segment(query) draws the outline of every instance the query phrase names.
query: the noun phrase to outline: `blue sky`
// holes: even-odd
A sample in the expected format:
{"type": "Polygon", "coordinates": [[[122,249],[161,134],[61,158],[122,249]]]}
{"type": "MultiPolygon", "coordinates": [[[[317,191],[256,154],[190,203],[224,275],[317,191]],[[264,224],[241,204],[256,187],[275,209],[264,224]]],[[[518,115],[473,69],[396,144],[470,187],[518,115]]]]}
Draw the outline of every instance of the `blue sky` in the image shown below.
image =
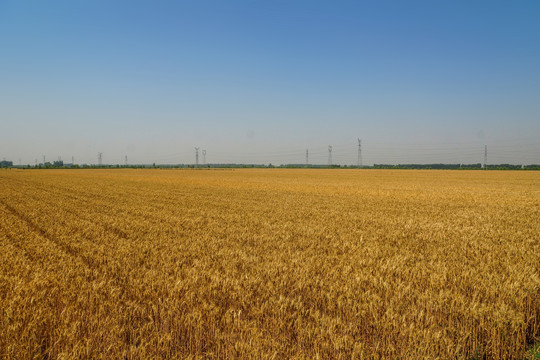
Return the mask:
{"type": "Polygon", "coordinates": [[[327,163],[327,145],[334,145],[334,163],[356,164],[356,138],[362,138],[364,164],[383,163],[482,162],[484,145],[488,144],[489,162],[540,163],[540,1],[94,1],[0,1],[0,157],[30,165],[46,156],[47,160],[75,158],[78,163],[97,163],[97,153],[102,151],[104,163],[122,163],[126,154],[132,163],[194,163],[194,146],[207,150],[207,162],[304,163],[306,148],[310,149],[312,163],[327,163]]]}

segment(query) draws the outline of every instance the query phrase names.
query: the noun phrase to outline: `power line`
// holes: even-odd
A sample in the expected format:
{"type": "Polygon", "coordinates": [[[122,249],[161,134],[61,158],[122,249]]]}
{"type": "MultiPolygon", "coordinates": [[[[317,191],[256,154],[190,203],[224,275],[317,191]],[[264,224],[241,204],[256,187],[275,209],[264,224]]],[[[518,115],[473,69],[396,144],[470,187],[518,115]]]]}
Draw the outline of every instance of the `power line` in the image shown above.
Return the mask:
{"type": "Polygon", "coordinates": [[[328,165],[331,166],[332,166],[332,145],[329,145],[328,148],[328,165]]]}
{"type": "Polygon", "coordinates": [[[484,169],[487,169],[487,145],[485,145],[484,154],[484,169]]]}
{"type": "MultiPolygon", "coordinates": [[[[246,152],[241,149],[226,151],[212,151],[212,163],[262,164],[270,162],[280,164],[298,164],[300,159],[305,158],[305,164],[333,165],[356,165],[361,168],[365,159],[368,164],[428,164],[443,163],[464,164],[481,163],[480,166],[487,168],[488,163],[487,154],[487,145],[471,142],[456,142],[444,144],[426,143],[405,143],[401,144],[381,142],[369,143],[369,153],[362,152],[362,139],[358,138],[356,142],[346,142],[325,146],[321,144],[317,146],[300,148],[288,147],[279,147],[269,148],[267,152],[261,148],[246,152]],[[482,145],[484,145],[484,159],[480,160],[479,157],[482,145]]],[[[533,164],[540,154],[540,142],[534,143],[530,141],[521,144],[501,143],[490,145],[490,160],[491,164],[506,163],[533,164]]],[[[184,153],[188,159],[189,150],[165,156],[171,156],[170,163],[176,162],[184,153]]],[[[148,163],[166,161],[162,164],[168,163],[170,159],[149,157],[148,163]]],[[[195,166],[200,167],[198,155],[201,148],[197,147],[195,155],[195,166]]],[[[202,152],[203,157],[202,162],[207,165],[207,152],[205,148],[202,152]]],[[[103,160],[102,153],[98,153],[98,164],[103,167],[103,160]]],[[[47,162],[45,155],[43,155],[43,163],[47,162]]],[[[128,163],[126,154],[124,159],[126,164],[128,163]]],[[[184,163],[189,164],[189,160],[185,159],[184,163]]],[[[74,165],[74,159],[72,155],[72,162],[74,165]]]]}
{"type": "Polygon", "coordinates": [[[362,167],[362,161],[361,144],[361,140],[362,139],[358,138],[358,158],[357,165],[359,168],[362,167]]]}

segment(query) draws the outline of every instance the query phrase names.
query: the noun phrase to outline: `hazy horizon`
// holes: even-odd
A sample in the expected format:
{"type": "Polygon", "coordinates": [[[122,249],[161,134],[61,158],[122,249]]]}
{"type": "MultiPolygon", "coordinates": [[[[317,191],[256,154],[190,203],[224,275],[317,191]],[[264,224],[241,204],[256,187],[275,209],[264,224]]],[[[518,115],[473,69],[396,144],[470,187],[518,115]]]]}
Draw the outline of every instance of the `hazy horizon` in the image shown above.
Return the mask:
{"type": "Polygon", "coordinates": [[[24,164],[61,159],[68,162],[95,164],[100,151],[105,164],[123,164],[125,155],[131,164],[174,164],[195,162],[195,147],[207,150],[207,163],[302,164],[309,148],[311,164],[327,164],[329,144],[333,146],[332,159],[334,164],[353,165],[357,162],[357,138],[361,138],[363,164],[384,163],[483,163],[484,145],[488,145],[488,163],[540,164],[540,21],[540,4],[534,1],[512,2],[464,2],[435,3],[428,1],[327,2],[309,1],[150,2],[140,1],[59,1],[30,3],[11,0],[0,2],[0,158],[24,164]]]}

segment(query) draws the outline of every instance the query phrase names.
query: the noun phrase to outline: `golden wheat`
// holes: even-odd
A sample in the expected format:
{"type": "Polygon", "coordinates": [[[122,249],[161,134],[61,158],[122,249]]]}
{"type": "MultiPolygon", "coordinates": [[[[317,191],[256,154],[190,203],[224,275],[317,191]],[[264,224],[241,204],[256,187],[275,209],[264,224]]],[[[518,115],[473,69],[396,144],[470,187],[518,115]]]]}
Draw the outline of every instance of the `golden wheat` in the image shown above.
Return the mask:
{"type": "Polygon", "coordinates": [[[434,359],[518,359],[527,356],[526,350],[540,340],[540,177],[538,172],[450,171],[322,170],[250,169],[246,170],[100,170],[0,171],[0,322],[0,357],[8,359],[137,358],[223,358],[372,359],[385,358],[434,359]]]}

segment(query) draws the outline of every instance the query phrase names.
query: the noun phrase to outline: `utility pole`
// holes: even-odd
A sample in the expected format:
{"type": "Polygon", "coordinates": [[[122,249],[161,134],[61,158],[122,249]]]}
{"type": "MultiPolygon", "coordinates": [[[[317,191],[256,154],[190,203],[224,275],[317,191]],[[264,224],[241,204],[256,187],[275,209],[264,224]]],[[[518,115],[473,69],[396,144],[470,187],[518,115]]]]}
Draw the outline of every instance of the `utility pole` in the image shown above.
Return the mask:
{"type": "Polygon", "coordinates": [[[357,164],[358,168],[361,168],[362,166],[362,161],[361,144],[361,140],[362,139],[358,138],[358,159],[357,164]]]}
{"type": "Polygon", "coordinates": [[[197,147],[195,147],[196,154],[195,159],[196,157],[195,168],[199,167],[198,166],[199,162],[199,148],[197,147]]]}
{"type": "Polygon", "coordinates": [[[98,166],[101,167],[102,165],[102,154],[100,151],[98,154],[98,166]]]}
{"type": "Polygon", "coordinates": [[[484,154],[484,170],[487,170],[487,145],[485,145],[484,154]]]}
{"type": "Polygon", "coordinates": [[[203,160],[203,165],[206,165],[206,150],[204,149],[202,150],[203,160]]]}
{"type": "Polygon", "coordinates": [[[306,151],[306,155],[305,153],[306,161],[306,166],[310,165],[309,164],[309,153],[307,148],[306,151]]]}
{"type": "Polygon", "coordinates": [[[330,144],[328,147],[328,165],[331,166],[332,166],[332,147],[330,144]]]}

